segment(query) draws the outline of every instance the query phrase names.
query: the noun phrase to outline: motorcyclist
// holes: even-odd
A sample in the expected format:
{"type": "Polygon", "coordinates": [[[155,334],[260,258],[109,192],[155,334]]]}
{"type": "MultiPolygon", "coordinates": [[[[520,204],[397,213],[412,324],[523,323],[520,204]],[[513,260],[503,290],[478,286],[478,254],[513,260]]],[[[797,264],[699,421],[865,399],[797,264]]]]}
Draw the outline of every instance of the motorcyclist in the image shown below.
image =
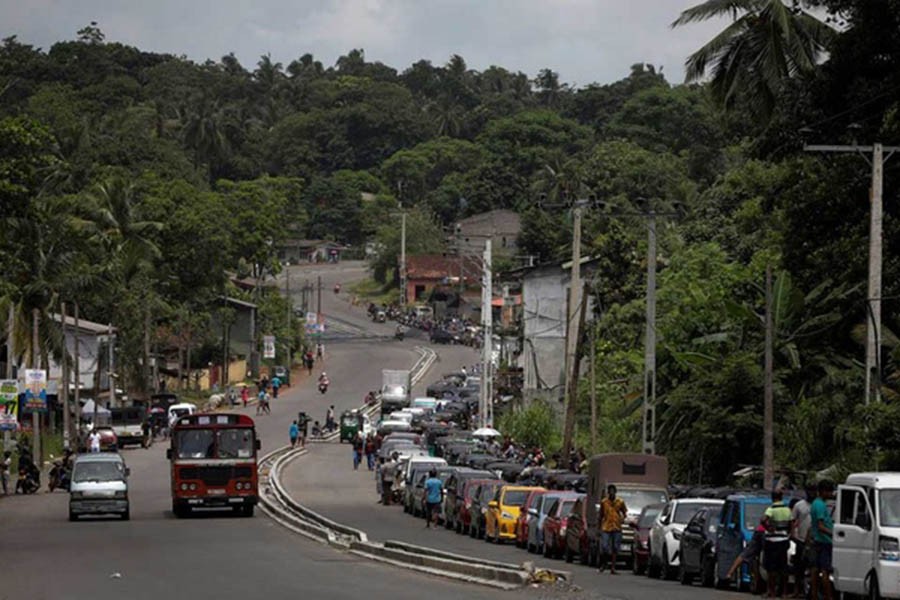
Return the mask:
{"type": "Polygon", "coordinates": [[[330,383],[326,372],[323,371],[320,375],[318,379],[318,382],[320,385],[323,384],[327,386],[330,383]]]}

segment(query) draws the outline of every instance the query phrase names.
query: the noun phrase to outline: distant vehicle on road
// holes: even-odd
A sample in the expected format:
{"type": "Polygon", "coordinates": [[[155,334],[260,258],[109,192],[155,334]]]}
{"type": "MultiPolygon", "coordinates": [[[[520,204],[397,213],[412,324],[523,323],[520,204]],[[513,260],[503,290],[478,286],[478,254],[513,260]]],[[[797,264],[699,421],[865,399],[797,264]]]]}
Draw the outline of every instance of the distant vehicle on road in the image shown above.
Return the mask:
{"type": "Polygon", "coordinates": [[[130,510],[127,479],[129,472],[122,457],[118,453],[102,452],[78,455],[74,461],[70,486],[69,505],[69,521],[76,521],[81,515],[119,514],[124,521],[130,519],[130,510]]]}
{"type": "Polygon", "coordinates": [[[170,428],[174,425],[175,421],[182,416],[194,414],[197,410],[196,404],[188,403],[177,403],[179,404],[174,404],[168,407],[167,411],[168,421],[170,428]]]}
{"type": "Polygon", "coordinates": [[[110,423],[117,436],[118,443],[118,447],[122,448],[126,446],[135,444],[145,446],[147,441],[144,434],[144,423],[148,417],[145,409],[137,406],[130,407],[115,407],[110,409],[110,423]]]}
{"type": "Polygon", "coordinates": [[[179,518],[186,516],[195,508],[211,507],[228,508],[244,516],[252,516],[258,500],[257,452],[260,447],[253,420],[246,415],[222,413],[193,414],[180,417],[174,424],[171,437],[171,446],[167,451],[167,457],[170,461],[171,478],[172,512],[179,518]]]}
{"type": "Polygon", "coordinates": [[[272,368],[271,373],[273,377],[278,377],[281,382],[282,386],[290,386],[290,369],[285,366],[281,365],[277,365],[272,368]]]}

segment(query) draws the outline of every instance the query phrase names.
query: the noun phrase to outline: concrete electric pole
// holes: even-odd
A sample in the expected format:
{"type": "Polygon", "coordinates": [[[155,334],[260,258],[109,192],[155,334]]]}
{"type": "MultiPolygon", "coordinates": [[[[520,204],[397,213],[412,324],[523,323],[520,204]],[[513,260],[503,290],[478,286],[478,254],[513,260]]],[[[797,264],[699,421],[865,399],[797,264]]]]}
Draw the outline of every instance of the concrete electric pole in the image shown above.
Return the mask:
{"type": "Polygon", "coordinates": [[[656,428],[656,347],[656,291],[657,245],[656,216],[651,204],[646,215],[648,231],[647,280],[645,332],[645,354],[643,398],[643,415],[642,424],[643,438],[642,451],[647,454],[655,454],[656,428]]]}
{"type": "Polygon", "coordinates": [[[577,385],[579,331],[582,296],[582,287],[580,273],[581,251],[581,233],[582,209],[576,206],[573,210],[572,262],[567,309],[566,329],[565,378],[565,418],[564,422],[562,456],[567,461],[572,448],[577,400],[578,394],[577,385]]]}
{"type": "Polygon", "coordinates": [[[481,427],[493,427],[493,391],[492,346],[492,274],[491,270],[492,258],[491,240],[486,238],[482,263],[483,276],[482,295],[482,329],[483,333],[482,356],[482,365],[480,403],[481,427]]]}
{"type": "Polygon", "coordinates": [[[865,403],[881,401],[881,338],[882,262],[883,238],[883,173],[884,163],[896,152],[900,150],[900,146],[884,146],[878,142],[872,145],[805,145],[804,150],[810,152],[839,153],[858,153],[869,162],[872,168],[872,180],[870,192],[870,220],[867,307],[867,325],[865,403]],[[867,157],[871,152],[871,160],[867,157]]]}

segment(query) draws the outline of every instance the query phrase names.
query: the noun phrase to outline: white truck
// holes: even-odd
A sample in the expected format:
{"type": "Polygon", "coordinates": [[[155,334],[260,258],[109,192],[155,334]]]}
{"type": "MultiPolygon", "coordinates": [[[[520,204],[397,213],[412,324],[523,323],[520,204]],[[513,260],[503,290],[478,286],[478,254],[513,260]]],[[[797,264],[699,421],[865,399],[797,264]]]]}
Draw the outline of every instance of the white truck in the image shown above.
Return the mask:
{"type": "Polygon", "coordinates": [[[397,370],[385,369],[382,371],[383,377],[381,389],[381,408],[382,414],[388,414],[410,406],[411,374],[409,370],[397,370]]]}
{"type": "Polygon", "coordinates": [[[881,472],[851,474],[843,485],[838,486],[834,514],[833,549],[834,585],[839,592],[873,598],[900,598],[900,473],[881,472]]]}

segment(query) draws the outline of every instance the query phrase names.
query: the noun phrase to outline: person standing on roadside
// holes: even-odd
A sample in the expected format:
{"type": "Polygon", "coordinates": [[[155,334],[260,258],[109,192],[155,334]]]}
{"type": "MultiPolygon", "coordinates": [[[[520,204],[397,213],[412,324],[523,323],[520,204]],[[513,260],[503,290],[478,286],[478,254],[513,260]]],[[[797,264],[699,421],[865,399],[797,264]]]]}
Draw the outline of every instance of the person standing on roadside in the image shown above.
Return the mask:
{"type": "MultiPolygon", "coordinates": [[[[601,501],[600,512],[600,522],[602,549],[604,557],[608,557],[611,574],[616,574],[616,558],[621,544],[623,523],[627,513],[627,508],[623,500],[617,497],[617,487],[609,484],[606,497],[601,501]]],[[[605,567],[601,558],[600,571],[605,567]]]]}
{"type": "Polygon", "coordinates": [[[241,388],[241,398],[244,409],[247,406],[249,398],[249,390],[247,386],[246,385],[241,388]]]}
{"type": "Polygon", "coordinates": [[[365,444],[365,454],[367,462],[367,466],[369,471],[373,471],[375,467],[375,460],[376,446],[375,441],[371,433],[366,437],[365,444]]]}
{"type": "Polygon", "coordinates": [[[277,375],[272,378],[271,384],[273,392],[273,398],[277,399],[279,394],[279,390],[282,384],[281,379],[277,375]]]}
{"type": "Polygon", "coordinates": [[[827,479],[819,482],[818,487],[818,497],[811,503],[810,512],[811,538],[814,545],[816,557],[811,582],[811,598],[819,598],[819,591],[821,588],[823,600],[832,600],[833,592],[830,577],[832,570],[833,517],[827,501],[832,499],[834,494],[834,483],[827,479]]]}
{"type": "Polygon", "coordinates": [[[768,597],[782,596],[786,585],[786,578],[788,570],[788,553],[790,542],[790,534],[792,513],[783,500],[783,493],[781,489],[775,489],[772,493],[772,504],[765,510],[766,532],[763,554],[764,567],[767,573],[768,597]]]}
{"type": "Polygon", "coordinates": [[[396,467],[396,463],[397,453],[393,453],[390,458],[385,459],[381,467],[381,482],[382,504],[388,507],[391,503],[392,495],[392,489],[394,477],[394,471],[396,467]]]}
{"type": "Polygon", "coordinates": [[[0,484],[2,484],[3,494],[8,496],[9,479],[9,475],[11,468],[12,460],[10,451],[5,451],[2,460],[0,460],[0,484]]]}
{"type": "Polygon", "coordinates": [[[329,432],[334,430],[336,428],[335,421],[335,410],[334,405],[330,405],[326,413],[325,427],[329,432]]]}
{"type": "Polygon", "coordinates": [[[361,462],[365,446],[364,441],[362,436],[362,432],[358,432],[356,436],[353,441],[353,466],[354,470],[358,470],[359,465],[361,462]]]}
{"type": "Polygon", "coordinates": [[[426,528],[431,528],[432,523],[436,521],[440,506],[443,499],[443,482],[437,477],[437,473],[435,469],[430,469],[428,478],[425,480],[423,493],[424,497],[426,528]]]}
{"type": "Polygon", "coordinates": [[[809,538],[811,529],[810,506],[810,500],[815,497],[816,491],[809,485],[806,490],[806,497],[798,500],[792,507],[791,532],[791,539],[794,543],[795,547],[793,571],[795,580],[793,598],[804,597],[806,576],[806,572],[812,565],[808,564],[805,558],[807,545],[812,543],[809,538]]]}
{"type": "Polygon", "coordinates": [[[325,350],[324,345],[323,343],[319,342],[318,342],[316,346],[316,359],[324,361],[325,350]]]}
{"type": "Polygon", "coordinates": [[[296,420],[294,420],[289,428],[289,435],[291,447],[292,449],[295,448],[299,437],[300,429],[296,420]]]}

